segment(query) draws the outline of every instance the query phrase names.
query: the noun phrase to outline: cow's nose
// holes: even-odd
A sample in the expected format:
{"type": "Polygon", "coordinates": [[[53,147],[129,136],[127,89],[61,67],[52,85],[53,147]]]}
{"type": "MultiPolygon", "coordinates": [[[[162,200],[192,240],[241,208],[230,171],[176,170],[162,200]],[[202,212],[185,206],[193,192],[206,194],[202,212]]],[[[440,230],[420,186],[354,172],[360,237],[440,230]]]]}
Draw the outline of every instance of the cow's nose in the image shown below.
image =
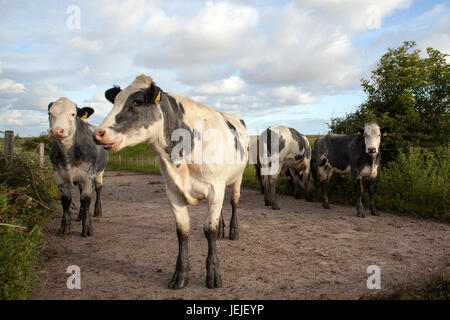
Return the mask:
{"type": "Polygon", "coordinates": [[[105,136],[105,130],[103,129],[98,129],[96,130],[95,130],[93,135],[95,140],[99,142],[102,142],[105,136]]]}
{"type": "Polygon", "coordinates": [[[64,133],[64,129],[60,128],[55,128],[50,130],[50,134],[53,136],[62,136],[64,133]]]}
{"type": "Polygon", "coordinates": [[[368,148],[368,152],[371,153],[376,153],[376,148],[368,148]]]}

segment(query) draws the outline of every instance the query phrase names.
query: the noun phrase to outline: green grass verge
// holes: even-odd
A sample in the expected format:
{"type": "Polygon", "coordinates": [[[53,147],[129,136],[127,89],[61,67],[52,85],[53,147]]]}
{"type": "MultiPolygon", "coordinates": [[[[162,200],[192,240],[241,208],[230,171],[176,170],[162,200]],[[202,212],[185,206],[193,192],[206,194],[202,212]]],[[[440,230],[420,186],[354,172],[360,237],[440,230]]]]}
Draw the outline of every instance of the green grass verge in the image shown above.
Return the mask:
{"type": "Polygon", "coordinates": [[[0,223],[4,224],[0,226],[0,300],[14,299],[27,299],[31,297],[33,284],[39,279],[38,273],[43,251],[45,247],[45,243],[43,235],[43,224],[55,214],[55,200],[58,194],[52,178],[52,170],[47,161],[43,168],[39,168],[37,159],[27,158],[15,158],[13,162],[7,165],[4,160],[0,160],[0,223]]]}

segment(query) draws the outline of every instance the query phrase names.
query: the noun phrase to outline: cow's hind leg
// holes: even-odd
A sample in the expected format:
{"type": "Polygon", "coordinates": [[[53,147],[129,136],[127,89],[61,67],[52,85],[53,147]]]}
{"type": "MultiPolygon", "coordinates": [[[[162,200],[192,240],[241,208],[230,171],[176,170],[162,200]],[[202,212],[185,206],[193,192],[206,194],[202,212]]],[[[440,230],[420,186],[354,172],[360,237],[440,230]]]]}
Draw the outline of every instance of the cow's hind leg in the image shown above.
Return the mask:
{"type": "Polygon", "coordinates": [[[89,178],[83,183],[82,187],[82,191],[80,197],[80,205],[84,211],[84,215],[82,221],[82,232],[81,234],[83,237],[88,236],[92,236],[93,234],[92,222],[91,220],[90,209],[91,197],[94,183],[94,179],[89,178]]]}
{"type": "Polygon", "coordinates": [[[219,270],[219,262],[216,250],[216,242],[218,231],[218,224],[223,203],[225,189],[225,185],[214,185],[211,190],[208,196],[208,212],[204,226],[204,232],[208,242],[208,255],[206,261],[206,287],[211,288],[217,288],[222,287],[222,282],[219,270]]]}
{"type": "Polygon", "coordinates": [[[171,210],[175,218],[176,224],[179,249],[175,271],[170,282],[168,287],[172,289],[179,289],[188,285],[189,279],[188,275],[189,269],[189,261],[188,244],[190,232],[190,221],[186,201],[176,192],[172,192],[171,189],[167,188],[167,195],[169,199],[171,210]]]}
{"type": "Polygon", "coordinates": [[[239,238],[238,218],[237,213],[237,207],[240,197],[240,189],[242,180],[242,176],[241,175],[240,179],[231,186],[231,198],[232,214],[230,222],[229,238],[232,240],[238,240],[239,238]]]}
{"type": "Polygon", "coordinates": [[[223,215],[223,208],[222,208],[219,221],[218,232],[218,239],[223,239],[225,235],[225,225],[223,215]]]}
{"type": "Polygon", "coordinates": [[[102,213],[101,194],[103,181],[103,177],[104,171],[98,173],[95,179],[96,203],[95,201],[94,217],[102,217],[102,213]]]}
{"type": "MultiPolygon", "coordinates": [[[[80,205],[79,209],[79,213],[77,218],[77,222],[82,221],[83,218],[85,214],[84,209],[84,207],[80,205]]],[[[80,196],[80,198],[81,200],[82,188],[81,184],[78,184],[78,188],[80,196]]]]}
{"type": "Polygon", "coordinates": [[[70,208],[72,200],[71,191],[69,186],[67,185],[61,184],[57,186],[59,190],[61,195],[61,201],[63,209],[63,213],[61,222],[61,226],[59,232],[59,234],[67,234],[70,232],[71,226],[71,217],[70,208]]]}
{"type": "Polygon", "coordinates": [[[261,167],[257,165],[255,165],[255,174],[259,182],[260,188],[260,193],[263,194],[264,194],[264,188],[263,179],[261,175],[261,167]]]}
{"type": "Polygon", "coordinates": [[[376,209],[375,206],[374,196],[375,192],[375,178],[370,178],[369,180],[369,184],[368,188],[370,200],[370,206],[371,214],[375,216],[378,216],[379,214],[376,209]]]}

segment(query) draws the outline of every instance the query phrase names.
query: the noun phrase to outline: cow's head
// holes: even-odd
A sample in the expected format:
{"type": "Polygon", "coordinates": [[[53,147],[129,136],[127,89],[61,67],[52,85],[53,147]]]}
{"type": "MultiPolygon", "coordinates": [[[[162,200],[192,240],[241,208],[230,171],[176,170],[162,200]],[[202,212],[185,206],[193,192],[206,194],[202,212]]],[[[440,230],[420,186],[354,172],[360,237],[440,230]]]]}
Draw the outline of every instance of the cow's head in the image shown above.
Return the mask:
{"type": "Polygon", "coordinates": [[[152,139],[160,129],[158,125],[161,123],[162,115],[159,107],[159,103],[163,93],[153,82],[151,78],[145,75],[141,75],[136,78],[132,84],[123,90],[118,87],[111,88],[105,92],[105,98],[115,105],[112,110],[94,132],[93,137],[95,142],[104,146],[105,150],[117,151],[127,146],[132,146],[145,141],[151,141],[152,139]]]}
{"type": "Polygon", "coordinates": [[[76,129],[76,118],[79,117],[83,119],[87,118],[95,112],[92,108],[86,107],[81,109],[77,107],[75,103],[69,99],[63,97],[53,102],[48,105],[49,125],[50,126],[49,135],[52,138],[61,140],[72,136],[76,129]]]}
{"type": "Polygon", "coordinates": [[[372,122],[365,124],[364,129],[360,128],[356,129],[357,134],[363,136],[365,143],[366,153],[370,155],[375,155],[378,153],[382,135],[386,135],[390,128],[380,128],[378,124],[374,122],[372,122]]]}

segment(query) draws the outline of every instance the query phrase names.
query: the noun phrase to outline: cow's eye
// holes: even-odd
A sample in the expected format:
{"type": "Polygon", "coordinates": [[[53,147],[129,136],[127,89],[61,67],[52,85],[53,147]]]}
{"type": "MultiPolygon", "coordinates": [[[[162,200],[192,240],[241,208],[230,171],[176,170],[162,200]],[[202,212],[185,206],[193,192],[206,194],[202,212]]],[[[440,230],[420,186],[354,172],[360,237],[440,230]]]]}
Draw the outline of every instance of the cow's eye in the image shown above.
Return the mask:
{"type": "Polygon", "coordinates": [[[135,99],[134,101],[133,99],[133,105],[136,106],[141,106],[143,103],[143,101],[139,99],[135,99]]]}
{"type": "Polygon", "coordinates": [[[72,113],[71,116],[74,117],[75,117],[75,113],[72,113]]]}

